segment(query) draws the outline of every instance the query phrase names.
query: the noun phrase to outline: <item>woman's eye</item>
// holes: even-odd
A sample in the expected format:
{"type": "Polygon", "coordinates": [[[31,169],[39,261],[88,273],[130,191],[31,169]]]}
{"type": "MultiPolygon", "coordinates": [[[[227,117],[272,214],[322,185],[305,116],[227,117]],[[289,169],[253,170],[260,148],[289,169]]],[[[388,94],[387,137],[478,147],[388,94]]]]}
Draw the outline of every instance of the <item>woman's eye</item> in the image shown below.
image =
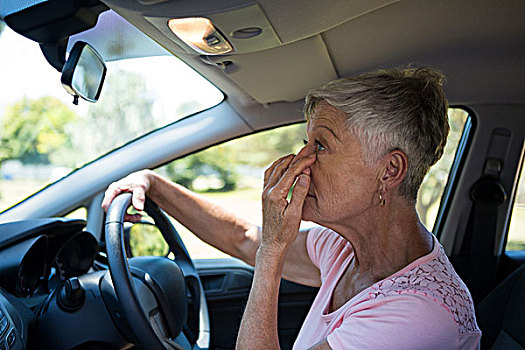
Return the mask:
{"type": "Polygon", "coordinates": [[[316,149],[317,153],[318,152],[322,151],[326,149],[327,148],[323,146],[319,141],[315,141],[316,149]]]}

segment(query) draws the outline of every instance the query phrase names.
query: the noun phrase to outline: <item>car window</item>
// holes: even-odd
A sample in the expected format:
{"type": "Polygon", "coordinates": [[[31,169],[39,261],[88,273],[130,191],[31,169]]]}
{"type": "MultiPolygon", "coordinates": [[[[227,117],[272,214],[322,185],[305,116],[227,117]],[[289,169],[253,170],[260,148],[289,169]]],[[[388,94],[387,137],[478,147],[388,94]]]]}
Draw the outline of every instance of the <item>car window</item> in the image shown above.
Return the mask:
{"type": "Polygon", "coordinates": [[[421,220],[430,231],[433,228],[439,211],[442,198],[453,164],[456,159],[458,148],[461,139],[469,116],[468,112],[460,108],[449,108],[448,113],[450,129],[443,155],[439,161],[431,168],[425,177],[418,193],[416,208],[421,220]]]}
{"type": "Polygon", "coordinates": [[[65,215],[65,217],[73,219],[78,219],[87,220],[87,209],[84,207],[80,207],[72,211],[65,215]]]}
{"type": "Polygon", "coordinates": [[[515,251],[519,250],[521,251],[525,250],[525,177],[521,167],[517,188],[511,213],[511,215],[507,238],[506,251],[515,251]]]}
{"type": "MultiPolygon", "coordinates": [[[[234,213],[249,221],[258,225],[262,224],[261,194],[264,169],[276,159],[284,155],[297,152],[303,145],[303,141],[306,137],[305,124],[297,124],[254,134],[222,144],[172,162],[158,169],[159,173],[225,207],[234,213]]],[[[468,114],[463,109],[449,108],[449,117],[451,129],[443,158],[434,165],[425,179],[418,196],[417,209],[423,222],[429,229],[433,227],[441,199],[468,114]]],[[[201,241],[173,219],[176,227],[193,258],[215,258],[226,257],[226,255],[201,241]]],[[[312,223],[303,222],[302,227],[311,227],[312,223]]]]}
{"type": "MultiPolygon", "coordinates": [[[[262,210],[260,197],[263,183],[262,175],[266,166],[283,155],[296,152],[302,147],[305,136],[304,124],[299,124],[266,131],[233,140],[174,161],[162,167],[157,169],[159,173],[217,203],[250,222],[261,225],[262,221],[262,210]]],[[[220,258],[229,256],[202,242],[176,221],[173,221],[192,258],[220,258]]]]}
{"type": "Polygon", "coordinates": [[[19,202],[36,191],[68,174],[73,170],[150,131],[166,125],[193,113],[212,107],[223,100],[223,94],[214,86],[174,56],[143,57],[107,63],[108,72],[99,102],[93,104],[80,100],[78,107],[72,104],[73,99],[60,84],[60,74],[47,63],[37,43],[23,37],[4,26],[0,29],[0,75],[2,79],[0,98],[0,212],[19,202]]]}

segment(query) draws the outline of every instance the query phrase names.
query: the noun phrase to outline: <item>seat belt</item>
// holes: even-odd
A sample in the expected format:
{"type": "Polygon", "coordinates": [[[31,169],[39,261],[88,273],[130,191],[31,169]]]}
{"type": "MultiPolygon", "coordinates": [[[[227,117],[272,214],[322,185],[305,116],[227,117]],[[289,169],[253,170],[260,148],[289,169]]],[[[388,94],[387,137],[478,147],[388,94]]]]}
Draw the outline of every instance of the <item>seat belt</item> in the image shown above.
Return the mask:
{"type": "Polygon", "coordinates": [[[495,280],[500,254],[495,251],[495,244],[498,228],[498,207],[507,200],[507,194],[500,180],[500,175],[510,139],[510,130],[498,128],[493,131],[481,177],[474,183],[470,190],[470,197],[473,203],[470,214],[467,235],[471,240],[471,249],[468,279],[471,292],[476,305],[490,290],[495,280]]]}

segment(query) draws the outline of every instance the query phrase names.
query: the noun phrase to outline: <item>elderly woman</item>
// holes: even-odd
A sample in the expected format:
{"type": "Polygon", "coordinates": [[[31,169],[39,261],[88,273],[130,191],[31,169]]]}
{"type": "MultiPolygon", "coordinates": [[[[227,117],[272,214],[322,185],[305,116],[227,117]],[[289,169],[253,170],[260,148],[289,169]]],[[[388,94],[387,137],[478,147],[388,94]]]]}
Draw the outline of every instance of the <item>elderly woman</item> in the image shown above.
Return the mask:
{"type": "Polygon", "coordinates": [[[384,70],[331,82],[307,95],[305,107],[308,140],[300,153],[279,158],[265,172],[263,198],[263,228],[252,225],[180,186],[170,182],[149,171],[135,173],[109,187],[102,206],[106,209],[114,196],[123,191],[133,191],[133,206],[142,210],[145,194],[206,242],[255,266],[254,280],[238,337],[237,348],[242,349],[279,349],[277,330],[277,306],[280,277],[320,288],[294,345],[294,349],[472,349],[478,348],[480,332],[476,324],[472,300],[466,287],[455,272],[438,241],[420,222],[414,206],[418,189],[429,168],[441,157],[448,133],[447,104],[441,85],[444,77],[438,72],[423,68],[384,70]],[[320,225],[309,230],[299,231],[300,220],[312,221],[320,225]],[[289,202],[287,196],[293,185],[293,192],[289,202]]]}

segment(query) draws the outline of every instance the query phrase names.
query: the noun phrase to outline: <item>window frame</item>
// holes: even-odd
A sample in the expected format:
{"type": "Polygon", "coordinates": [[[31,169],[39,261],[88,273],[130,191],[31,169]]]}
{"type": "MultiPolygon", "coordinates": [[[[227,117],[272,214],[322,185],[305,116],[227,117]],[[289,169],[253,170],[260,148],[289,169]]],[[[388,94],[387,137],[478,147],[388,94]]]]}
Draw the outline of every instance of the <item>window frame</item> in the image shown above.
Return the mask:
{"type": "Polygon", "coordinates": [[[477,120],[475,114],[468,107],[461,105],[456,106],[449,106],[449,108],[463,109],[468,115],[463,128],[461,136],[447,180],[440,202],[438,212],[432,231],[438,240],[440,240],[450,209],[450,205],[452,201],[453,196],[457,193],[457,189],[460,177],[463,171],[468,153],[471,147],[477,124],[477,120]]]}

